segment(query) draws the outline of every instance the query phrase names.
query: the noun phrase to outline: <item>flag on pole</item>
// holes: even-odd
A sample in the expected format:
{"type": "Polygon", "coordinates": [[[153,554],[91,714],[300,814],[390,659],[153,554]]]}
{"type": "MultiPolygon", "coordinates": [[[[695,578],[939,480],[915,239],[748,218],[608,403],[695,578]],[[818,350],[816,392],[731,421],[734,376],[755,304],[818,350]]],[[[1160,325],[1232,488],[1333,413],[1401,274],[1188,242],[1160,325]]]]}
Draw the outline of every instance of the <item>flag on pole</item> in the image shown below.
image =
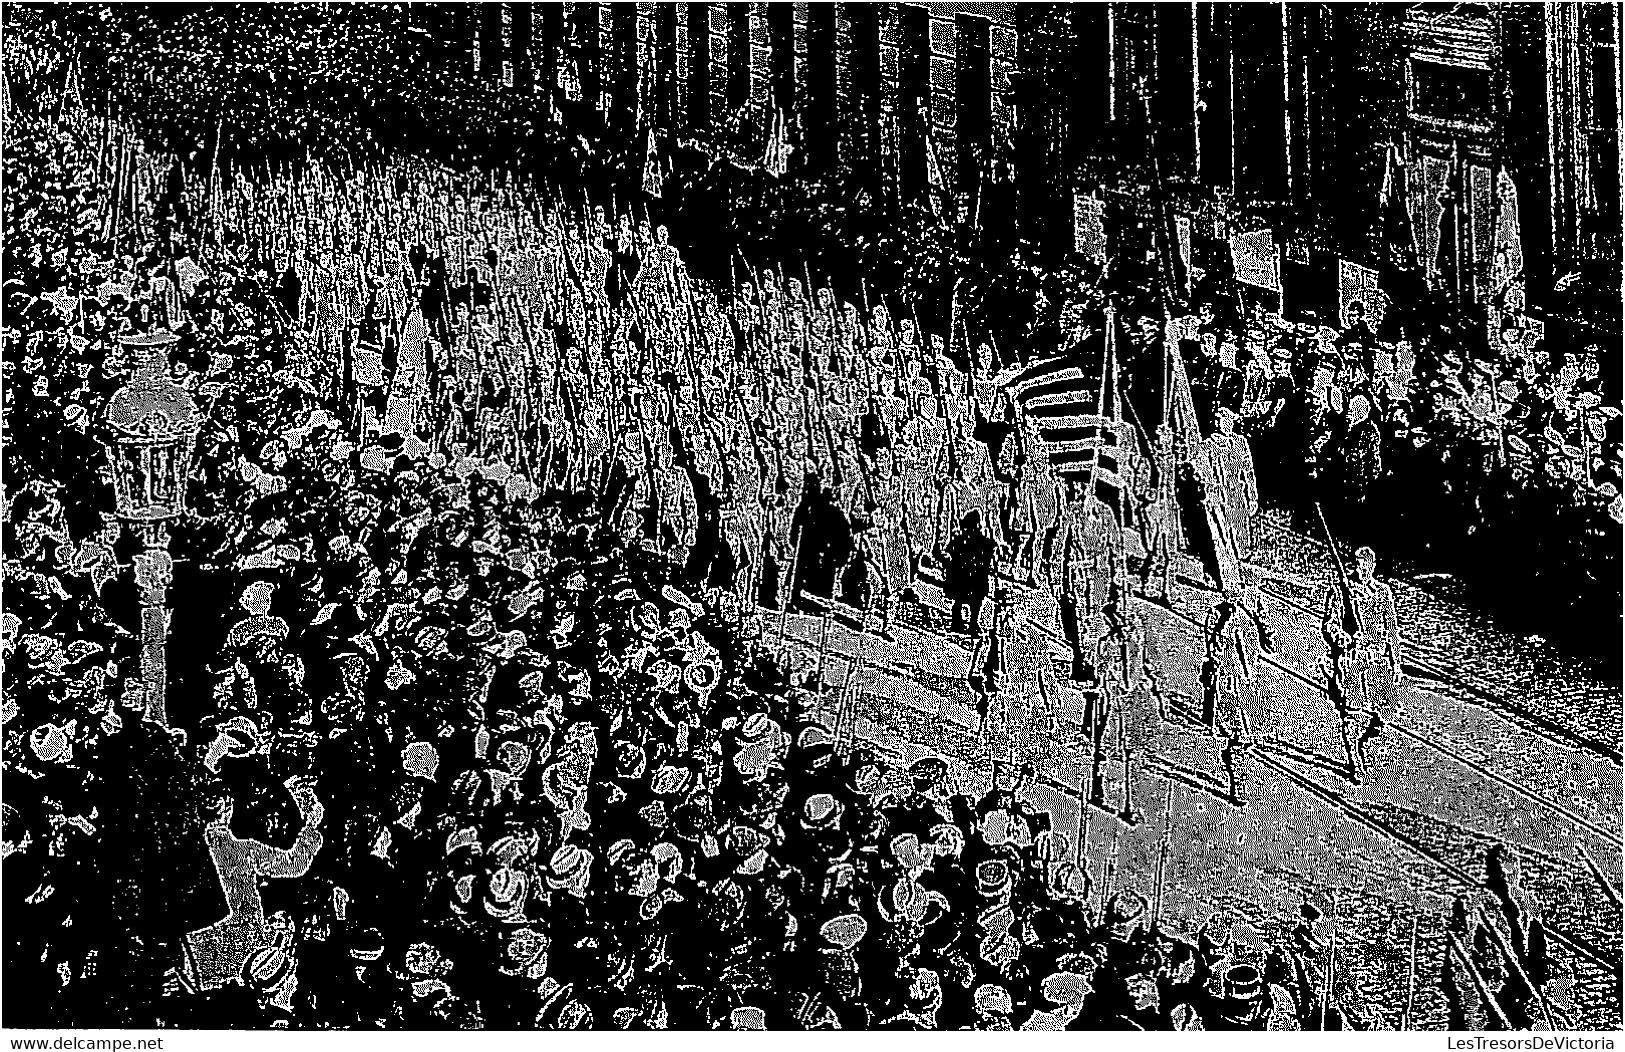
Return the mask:
{"type": "Polygon", "coordinates": [[[1494,246],[1489,269],[1489,294],[1498,302],[1505,303],[1514,283],[1522,276],[1524,265],[1521,238],[1517,189],[1508,171],[1503,167],[1497,171],[1495,183],[1495,222],[1493,226],[1494,246]]]}
{"type": "Polygon", "coordinates": [[[579,103],[582,99],[582,87],[575,56],[571,54],[566,56],[558,75],[558,84],[561,91],[567,100],[572,103],[579,103]]]}
{"type": "Polygon", "coordinates": [[[1174,217],[1174,226],[1179,257],[1187,275],[1191,269],[1192,249],[1192,221],[1189,216],[1179,215],[1174,217]]]}
{"type": "MultiPolygon", "coordinates": [[[[1243,585],[1239,553],[1228,520],[1216,503],[1217,488],[1211,463],[1207,457],[1197,456],[1190,462],[1207,495],[1202,499],[1202,513],[1211,538],[1211,548],[1196,552],[1222,592],[1229,593],[1243,585]]],[[[1202,438],[1189,379],[1171,318],[1164,338],[1172,384],[1169,403],[1173,432],[1180,436],[1189,451],[1202,449],[1202,438]]]]}
{"type": "Polygon", "coordinates": [[[1378,272],[1380,287],[1394,305],[1404,310],[1413,307],[1422,300],[1425,291],[1415,236],[1408,207],[1408,177],[1406,164],[1396,145],[1389,145],[1379,204],[1380,255],[1378,272]]]}
{"type": "Polygon", "coordinates": [[[643,171],[643,189],[650,197],[661,198],[663,189],[663,180],[660,170],[658,155],[653,128],[646,131],[646,147],[643,171]]]}
{"type": "Polygon", "coordinates": [[[944,188],[944,180],[943,171],[938,159],[934,137],[930,132],[928,124],[926,139],[927,184],[932,190],[939,191],[944,188]]]}
{"type": "Polygon", "coordinates": [[[1453,148],[1446,179],[1438,198],[1442,207],[1438,230],[1438,247],[1435,260],[1436,288],[1450,302],[1462,304],[1471,299],[1471,272],[1470,231],[1466,209],[1466,186],[1465,169],[1458,144],[1453,148]]]}
{"type": "Polygon", "coordinates": [[[1000,377],[998,386],[1011,396],[1043,440],[1049,463],[1059,477],[1092,484],[1107,491],[1122,491],[1121,463],[1134,443],[1130,424],[1116,413],[1116,380],[1111,348],[1103,340],[1094,339],[1086,347],[1101,354],[1101,367],[1096,370],[1087,351],[1044,359],[1000,377]],[[1109,401],[1105,394],[1108,388],[1114,393],[1109,401]]]}
{"type": "Polygon", "coordinates": [[[782,177],[787,173],[789,158],[794,146],[789,142],[788,128],[782,108],[776,108],[763,162],[764,168],[776,177],[782,177]]]}

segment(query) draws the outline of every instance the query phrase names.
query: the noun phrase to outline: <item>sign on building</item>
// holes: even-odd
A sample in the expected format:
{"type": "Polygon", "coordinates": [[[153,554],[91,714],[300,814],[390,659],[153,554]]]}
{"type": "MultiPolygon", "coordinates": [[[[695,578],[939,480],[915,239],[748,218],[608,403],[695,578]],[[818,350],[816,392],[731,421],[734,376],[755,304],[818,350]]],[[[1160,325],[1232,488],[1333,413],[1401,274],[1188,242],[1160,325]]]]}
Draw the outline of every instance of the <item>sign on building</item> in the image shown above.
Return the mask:
{"type": "Polygon", "coordinates": [[[1281,291],[1278,253],[1272,230],[1266,229],[1231,237],[1230,243],[1236,276],[1240,282],[1277,292],[1281,291]]]}

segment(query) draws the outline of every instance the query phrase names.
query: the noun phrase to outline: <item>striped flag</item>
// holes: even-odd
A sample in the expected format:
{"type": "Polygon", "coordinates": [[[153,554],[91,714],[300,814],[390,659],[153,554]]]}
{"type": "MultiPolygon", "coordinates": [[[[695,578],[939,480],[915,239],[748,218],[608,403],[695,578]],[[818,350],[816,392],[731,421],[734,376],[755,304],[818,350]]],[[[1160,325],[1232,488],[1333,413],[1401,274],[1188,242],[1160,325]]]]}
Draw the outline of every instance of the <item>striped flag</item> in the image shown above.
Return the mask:
{"type": "Polygon", "coordinates": [[[1101,367],[1095,368],[1086,353],[1082,360],[1075,354],[1044,359],[1023,368],[1010,370],[1000,378],[999,386],[1008,391],[1027,419],[1035,425],[1051,465],[1059,477],[1088,483],[1091,478],[1100,488],[1123,490],[1122,463],[1134,441],[1129,423],[1116,414],[1116,386],[1104,341],[1096,339],[1086,344],[1101,353],[1101,367]]]}
{"type": "Polygon", "coordinates": [[[1100,414],[1081,413],[1066,416],[1044,418],[1039,425],[1039,433],[1044,440],[1049,461],[1061,477],[1085,481],[1092,475],[1097,485],[1120,491],[1126,487],[1121,474],[1122,451],[1130,444],[1125,433],[1126,423],[1100,414]]]}

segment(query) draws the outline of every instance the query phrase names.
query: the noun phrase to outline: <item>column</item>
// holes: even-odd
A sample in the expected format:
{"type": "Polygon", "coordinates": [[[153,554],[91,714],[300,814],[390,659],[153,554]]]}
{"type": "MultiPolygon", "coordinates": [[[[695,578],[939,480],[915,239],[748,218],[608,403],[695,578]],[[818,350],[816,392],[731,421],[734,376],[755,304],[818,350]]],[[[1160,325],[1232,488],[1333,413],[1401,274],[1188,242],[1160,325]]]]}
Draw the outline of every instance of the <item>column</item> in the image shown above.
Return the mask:
{"type": "Polygon", "coordinates": [[[1234,57],[1231,40],[1232,5],[1220,3],[1198,3],[1196,7],[1196,45],[1200,100],[1203,105],[1197,119],[1198,151],[1200,159],[1198,175],[1203,183],[1217,189],[1232,189],[1235,159],[1234,154],[1232,91],[1234,57]]]}
{"type": "Polygon", "coordinates": [[[558,90],[559,73],[562,63],[562,50],[565,44],[563,6],[559,4],[543,4],[534,9],[538,30],[536,34],[534,66],[536,82],[546,97],[551,98],[558,90]]]}
{"type": "Polygon", "coordinates": [[[600,5],[596,3],[576,3],[574,7],[573,14],[582,98],[583,103],[589,108],[596,110],[602,108],[602,54],[600,5]]]}
{"type": "Polygon", "coordinates": [[[848,22],[848,56],[850,84],[844,139],[851,149],[849,163],[869,182],[878,186],[881,176],[880,123],[881,116],[880,95],[881,85],[879,8],[868,3],[840,4],[840,13],[848,22]]]}
{"type": "Polygon", "coordinates": [[[899,165],[900,188],[904,202],[920,200],[927,187],[926,132],[929,122],[930,88],[930,20],[928,10],[919,4],[899,5],[898,97],[899,165]]]}
{"type": "Polygon", "coordinates": [[[833,168],[838,159],[837,120],[836,11],[834,4],[812,3],[807,6],[806,22],[807,30],[806,66],[804,88],[806,101],[805,114],[809,160],[815,167],[826,170],[833,168]]]}
{"type": "Polygon", "coordinates": [[[958,181],[961,192],[973,208],[989,174],[989,160],[991,149],[991,108],[990,21],[984,17],[961,13],[956,16],[956,102],[955,117],[958,151],[958,181]]]}
{"type": "Polygon", "coordinates": [[[166,524],[154,523],[135,527],[144,549],[133,559],[135,576],[141,604],[141,642],[140,661],[150,718],[160,726],[167,726],[166,683],[167,679],[166,654],[168,627],[167,589],[172,580],[172,560],[168,550],[169,534],[166,524]]]}
{"type": "Polygon", "coordinates": [[[711,94],[712,90],[711,5],[706,3],[687,3],[685,9],[689,61],[686,78],[686,115],[688,128],[695,134],[704,135],[710,131],[712,118],[711,94]]]}
{"type": "Polygon", "coordinates": [[[1258,203],[1287,202],[1289,195],[1284,4],[1240,4],[1231,7],[1235,61],[1233,106],[1235,134],[1236,194],[1242,201],[1258,203]]]}
{"type": "Polygon", "coordinates": [[[611,127],[625,134],[634,132],[637,118],[640,87],[639,74],[638,8],[634,3],[612,4],[610,25],[611,55],[609,83],[609,99],[606,109],[611,127]]]}
{"type": "Polygon", "coordinates": [[[1063,139],[1063,156],[1068,179],[1090,157],[1111,157],[1115,152],[1113,133],[1113,29],[1111,8],[1104,3],[1061,6],[1051,22],[1051,46],[1047,54],[1049,83],[1061,85],[1060,135],[1063,139]]]}
{"type": "Polygon", "coordinates": [[[653,7],[653,22],[655,81],[654,119],[661,128],[671,130],[678,125],[677,89],[678,77],[678,8],[671,3],[659,3],[653,7]]]}
{"type": "Polygon", "coordinates": [[[794,117],[796,104],[795,13],[792,5],[784,3],[772,3],[765,8],[770,50],[769,71],[769,106],[782,109],[788,119],[794,117]]]}
{"type": "Polygon", "coordinates": [[[477,5],[479,63],[477,73],[483,80],[500,80],[505,53],[502,37],[502,3],[484,2],[477,5]]]}
{"type": "Polygon", "coordinates": [[[724,8],[727,25],[727,70],[726,103],[729,111],[729,119],[733,120],[749,102],[752,84],[751,71],[751,6],[745,3],[729,3],[724,8]]]}
{"type": "Polygon", "coordinates": [[[1153,5],[1154,65],[1151,75],[1152,113],[1156,123],[1157,143],[1165,175],[1194,171],[1196,150],[1195,65],[1193,4],[1163,2],[1153,5]]]}
{"type": "Polygon", "coordinates": [[[509,5],[511,20],[511,39],[510,60],[513,66],[514,89],[522,95],[528,95],[534,91],[536,81],[535,62],[534,18],[535,10],[530,4],[520,3],[509,5]]]}

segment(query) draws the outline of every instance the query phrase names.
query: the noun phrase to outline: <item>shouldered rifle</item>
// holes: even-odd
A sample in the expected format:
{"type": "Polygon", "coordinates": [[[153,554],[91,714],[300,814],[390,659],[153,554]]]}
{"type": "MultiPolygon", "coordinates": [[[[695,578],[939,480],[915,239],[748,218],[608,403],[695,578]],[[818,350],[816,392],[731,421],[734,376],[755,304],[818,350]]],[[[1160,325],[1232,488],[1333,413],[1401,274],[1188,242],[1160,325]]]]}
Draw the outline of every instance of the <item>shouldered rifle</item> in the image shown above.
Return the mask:
{"type": "Polygon", "coordinates": [[[1339,589],[1342,605],[1342,630],[1351,637],[1360,635],[1361,627],[1348,576],[1342,561],[1336,541],[1330,531],[1321,506],[1317,500],[1315,508],[1337,571],[1339,589]]]}
{"type": "Polygon", "coordinates": [[[1152,928],[1153,934],[1159,930],[1163,911],[1166,880],[1167,863],[1171,847],[1171,815],[1174,785],[1173,780],[1167,778],[1163,829],[1160,839],[1154,880],[1152,928]]]}

